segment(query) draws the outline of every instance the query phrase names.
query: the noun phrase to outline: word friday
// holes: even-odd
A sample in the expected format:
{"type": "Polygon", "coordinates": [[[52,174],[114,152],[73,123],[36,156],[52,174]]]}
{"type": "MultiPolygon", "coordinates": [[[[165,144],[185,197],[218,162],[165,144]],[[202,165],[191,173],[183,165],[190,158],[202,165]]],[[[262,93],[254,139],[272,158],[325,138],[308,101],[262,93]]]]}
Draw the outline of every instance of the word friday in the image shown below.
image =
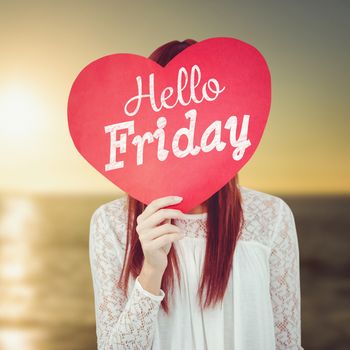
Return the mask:
{"type": "MultiPolygon", "coordinates": [[[[201,138],[200,146],[193,144],[197,113],[196,109],[192,109],[185,113],[186,120],[189,119],[189,128],[180,128],[173,137],[172,144],[172,150],[174,155],[180,159],[189,155],[196,156],[200,151],[205,152],[211,152],[214,148],[218,151],[223,151],[227,144],[221,140],[221,131],[222,133],[221,121],[216,120],[205,130],[201,138]],[[181,137],[186,137],[188,141],[187,147],[182,150],[179,147],[179,142],[181,137]],[[208,140],[211,134],[214,134],[213,140],[208,143],[208,140]]],[[[105,171],[109,171],[122,168],[124,167],[124,161],[117,159],[117,148],[120,154],[125,153],[127,148],[127,136],[134,134],[134,121],[126,121],[124,122],[108,125],[104,127],[105,133],[110,133],[110,159],[108,164],[105,164],[105,171]],[[119,137],[117,140],[117,132],[121,131],[119,137]]],[[[148,131],[143,135],[135,135],[130,144],[137,148],[136,155],[136,161],[137,165],[143,165],[143,156],[145,141],[149,144],[158,141],[157,156],[159,161],[166,161],[170,150],[165,149],[165,129],[168,120],[162,116],[157,119],[157,129],[152,133],[148,131]]],[[[223,128],[229,130],[230,135],[229,137],[231,146],[235,149],[232,153],[232,158],[237,161],[242,158],[246,149],[252,144],[248,138],[248,127],[250,115],[246,113],[243,118],[240,134],[237,139],[237,132],[238,124],[236,116],[229,116],[223,128]]]]}

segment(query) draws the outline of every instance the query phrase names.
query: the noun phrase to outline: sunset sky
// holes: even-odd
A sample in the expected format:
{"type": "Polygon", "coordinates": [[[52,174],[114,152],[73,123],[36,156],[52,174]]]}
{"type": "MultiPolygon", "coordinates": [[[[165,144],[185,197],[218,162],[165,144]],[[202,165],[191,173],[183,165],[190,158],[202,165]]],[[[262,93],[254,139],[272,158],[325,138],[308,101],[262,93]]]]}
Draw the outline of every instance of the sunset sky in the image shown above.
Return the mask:
{"type": "Polygon", "coordinates": [[[46,192],[117,193],[118,189],[88,164],[75,149],[68,130],[66,109],[70,87],[79,71],[93,60],[108,54],[125,52],[148,56],[155,48],[170,40],[192,38],[198,41],[211,37],[229,36],[248,42],[257,48],[264,56],[269,66],[272,79],[272,104],[269,120],[261,142],[255,154],[240,172],[240,184],[264,191],[291,193],[350,193],[349,133],[350,127],[348,108],[349,104],[349,23],[350,3],[345,1],[166,1],[86,1],[0,1],[0,37],[1,47],[0,70],[0,151],[1,163],[0,192],[46,192]]]}

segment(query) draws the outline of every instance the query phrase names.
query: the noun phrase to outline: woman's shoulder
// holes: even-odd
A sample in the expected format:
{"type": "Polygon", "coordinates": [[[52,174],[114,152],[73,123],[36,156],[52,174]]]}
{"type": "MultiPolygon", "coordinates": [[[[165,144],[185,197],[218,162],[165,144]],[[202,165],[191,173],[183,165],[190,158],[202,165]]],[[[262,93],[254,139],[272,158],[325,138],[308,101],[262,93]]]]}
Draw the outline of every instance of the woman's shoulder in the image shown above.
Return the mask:
{"type": "Polygon", "coordinates": [[[255,189],[240,185],[238,186],[242,195],[243,203],[245,205],[252,209],[255,208],[259,210],[264,210],[264,209],[273,207],[274,208],[281,209],[281,206],[285,205],[288,206],[288,204],[280,197],[276,195],[255,189]]]}
{"type": "Polygon", "coordinates": [[[90,226],[92,226],[96,223],[99,222],[102,227],[103,225],[104,235],[112,234],[124,247],[125,244],[127,220],[127,195],[124,195],[113,200],[103,203],[96,208],[92,214],[90,226]]]}
{"type": "Polygon", "coordinates": [[[285,214],[292,215],[291,209],[284,199],[276,195],[239,185],[240,192],[242,197],[242,204],[244,219],[245,217],[244,229],[242,233],[242,238],[248,240],[255,240],[266,245],[270,245],[271,239],[277,225],[281,218],[281,215],[285,214]]]}
{"type": "Polygon", "coordinates": [[[124,218],[127,213],[127,195],[123,195],[123,196],[117,198],[113,200],[103,203],[96,208],[92,215],[92,217],[96,217],[98,216],[103,218],[103,220],[107,221],[111,219],[119,219],[124,218]]]}

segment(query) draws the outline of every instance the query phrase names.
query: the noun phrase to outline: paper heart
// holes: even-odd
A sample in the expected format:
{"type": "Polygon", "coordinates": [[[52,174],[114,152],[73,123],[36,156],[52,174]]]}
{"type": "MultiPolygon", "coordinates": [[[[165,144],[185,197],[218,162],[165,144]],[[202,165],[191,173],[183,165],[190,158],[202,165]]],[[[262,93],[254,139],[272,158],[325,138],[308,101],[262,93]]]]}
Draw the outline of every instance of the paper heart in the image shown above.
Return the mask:
{"type": "Polygon", "coordinates": [[[121,189],[140,201],[146,204],[157,198],[170,195],[178,195],[184,198],[182,202],[171,207],[187,212],[204,201],[225,185],[251,158],[259,144],[269,115],[271,100],[271,81],[268,66],[260,52],[252,46],[240,40],[226,37],[207,39],[190,46],[176,56],[164,67],[145,57],[126,53],[107,55],[92,62],[81,71],[73,83],[68,100],[68,121],[70,133],[76,148],[85,159],[104,176],[121,189]]]}

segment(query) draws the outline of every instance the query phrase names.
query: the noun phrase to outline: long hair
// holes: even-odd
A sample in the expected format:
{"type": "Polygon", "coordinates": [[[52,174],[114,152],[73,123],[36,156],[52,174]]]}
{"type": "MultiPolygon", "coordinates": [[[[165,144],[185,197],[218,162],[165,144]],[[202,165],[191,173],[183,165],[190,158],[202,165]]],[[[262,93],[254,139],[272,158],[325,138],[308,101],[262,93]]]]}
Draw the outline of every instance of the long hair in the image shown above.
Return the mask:
{"type": "MultiPolygon", "coordinates": [[[[233,256],[243,223],[242,197],[238,185],[238,173],[231,180],[202,204],[208,211],[206,223],[207,239],[204,263],[197,295],[199,298],[201,307],[205,308],[215,304],[223,299],[233,265],[233,256]],[[203,300],[205,287],[207,291],[204,305],[203,300]]],[[[136,231],[136,220],[146,207],[145,204],[128,195],[128,212],[127,235],[123,269],[118,283],[126,294],[130,274],[135,278],[140,274],[144,259],[142,247],[136,231]]],[[[169,314],[168,292],[173,292],[174,286],[174,276],[176,271],[179,287],[180,272],[175,248],[172,244],[168,254],[168,263],[162,278],[161,287],[166,294],[161,304],[165,313],[169,314]]],[[[176,55],[192,44],[196,43],[196,40],[188,39],[181,42],[174,40],[162,45],[151,54],[149,58],[164,66],[176,55]]]]}

